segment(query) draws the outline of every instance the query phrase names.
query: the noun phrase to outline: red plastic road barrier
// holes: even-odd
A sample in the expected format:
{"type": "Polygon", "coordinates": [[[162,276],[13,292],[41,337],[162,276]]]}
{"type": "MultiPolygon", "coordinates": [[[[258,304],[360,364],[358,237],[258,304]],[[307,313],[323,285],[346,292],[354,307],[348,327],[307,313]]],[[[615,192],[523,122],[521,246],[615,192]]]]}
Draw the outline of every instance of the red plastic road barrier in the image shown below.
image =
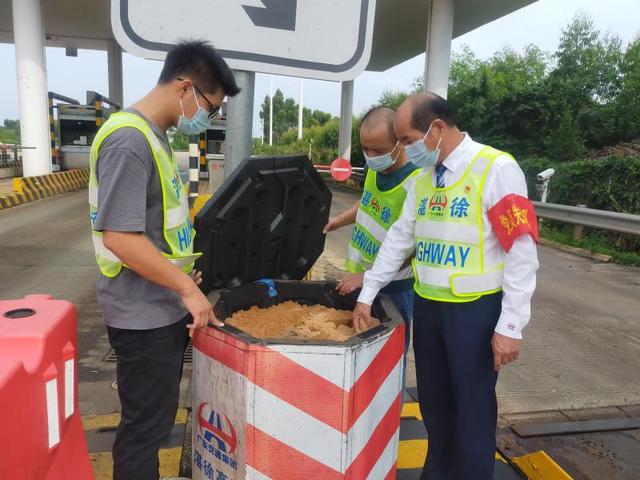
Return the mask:
{"type": "Polygon", "coordinates": [[[19,300],[0,302],[0,480],[82,480],[94,478],[78,407],[77,390],[77,359],[76,308],[68,302],[55,300],[50,296],[36,295],[19,300]]]}
{"type": "Polygon", "coordinates": [[[330,172],[333,178],[338,181],[345,181],[351,176],[352,172],[352,167],[348,159],[338,158],[333,161],[330,167],[330,172]]]}

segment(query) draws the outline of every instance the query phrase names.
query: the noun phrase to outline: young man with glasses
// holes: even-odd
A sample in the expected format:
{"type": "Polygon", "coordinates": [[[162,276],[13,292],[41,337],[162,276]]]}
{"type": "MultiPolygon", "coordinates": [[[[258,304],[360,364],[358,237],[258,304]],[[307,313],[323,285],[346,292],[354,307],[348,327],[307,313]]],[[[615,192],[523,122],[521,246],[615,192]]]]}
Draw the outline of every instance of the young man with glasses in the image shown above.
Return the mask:
{"type": "Polygon", "coordinates": [[[157,85],[143,98],[122,112],[111,115],[96,135],[90,154],[91,167],[89,197],[93,242],[100,273],[97,286],[98,300],[102,308],[110,343],[117,356],[117,379],[122,415],[113,449],[114,480],[154,480],[158,478],[158,450],[170,434],[177,411],[184,350],[193,331],[212,322],[219,325],[210,303],[198,288],[199,276],[194,274],[193,232],[188,213],[187,199],[166,131],[173,126],[188,136],[198,134],[208,128],[226,96],[235,96],[239,91],[231,71],[220,55],[205,41],[180,42],[168,54],[157,85]]]}

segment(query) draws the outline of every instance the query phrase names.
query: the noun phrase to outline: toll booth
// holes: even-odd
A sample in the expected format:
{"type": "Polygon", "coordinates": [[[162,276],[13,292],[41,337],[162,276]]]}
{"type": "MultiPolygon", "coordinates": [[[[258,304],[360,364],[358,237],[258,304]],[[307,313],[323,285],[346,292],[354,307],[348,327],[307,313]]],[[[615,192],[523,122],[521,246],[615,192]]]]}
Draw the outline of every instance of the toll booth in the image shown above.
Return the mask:
{"type": "Polygon", "coordinates": [[[219,189],[224,180],[224,144],[226,137],[226,118],[223,114],[215,119],[211,128],[201,135],[200,140],[201,155],[200,156],[200,176],[209,179],[209,191],[213,193],[219,189]],[[204,153],[202,150],[204,144],[204,153]]]}
{"type": "Polygon", "coordinates": [[[89,168],[89,154],[92,142],[99,129],[113,112],[120,110],[121,106],[112,100],[96,92],[87,91],[86,98],[86,104],[82,105],[76,100],[49,91],[49,101],[52,142],[52,163],[57,166],[56,170],[67,170],[85,168],[89,168]],[[53,104],[54,100],[60,103],[53,104]],[[53,114],[57,111],[57,117],[53,114]]]}

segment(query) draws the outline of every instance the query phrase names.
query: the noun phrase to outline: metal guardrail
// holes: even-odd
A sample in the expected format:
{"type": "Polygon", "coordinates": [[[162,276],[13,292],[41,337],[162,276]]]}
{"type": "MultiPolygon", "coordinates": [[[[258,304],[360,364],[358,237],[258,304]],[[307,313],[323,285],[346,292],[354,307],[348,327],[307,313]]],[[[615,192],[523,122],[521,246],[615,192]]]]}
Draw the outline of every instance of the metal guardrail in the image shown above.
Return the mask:
{"type": "Polygon", "coordinates": [[[572,206],[538,202],[533,202],[535,207],[537,216],[546,219],[572,224],[622,233],[636,235],[640,236],[640,215],[627,214],[572,206]]]}

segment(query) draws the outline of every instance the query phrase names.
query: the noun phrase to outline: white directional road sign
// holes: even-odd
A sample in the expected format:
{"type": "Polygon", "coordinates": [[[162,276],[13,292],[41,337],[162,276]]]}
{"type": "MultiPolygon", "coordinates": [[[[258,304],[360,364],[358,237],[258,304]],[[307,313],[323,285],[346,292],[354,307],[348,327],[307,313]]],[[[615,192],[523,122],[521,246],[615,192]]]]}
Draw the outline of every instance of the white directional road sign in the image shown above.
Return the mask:
{"type": "Polygon", "coordinates": [[[162,59],[178,39],[204,39],[213,43],[232,68],[236,69],[331,80],[351,80],[366,68],[370,56],[376,0],[111,0],[112,9],[111,13],[113,30],[117,40],[126,51],[140,57],[162,59]]]}

